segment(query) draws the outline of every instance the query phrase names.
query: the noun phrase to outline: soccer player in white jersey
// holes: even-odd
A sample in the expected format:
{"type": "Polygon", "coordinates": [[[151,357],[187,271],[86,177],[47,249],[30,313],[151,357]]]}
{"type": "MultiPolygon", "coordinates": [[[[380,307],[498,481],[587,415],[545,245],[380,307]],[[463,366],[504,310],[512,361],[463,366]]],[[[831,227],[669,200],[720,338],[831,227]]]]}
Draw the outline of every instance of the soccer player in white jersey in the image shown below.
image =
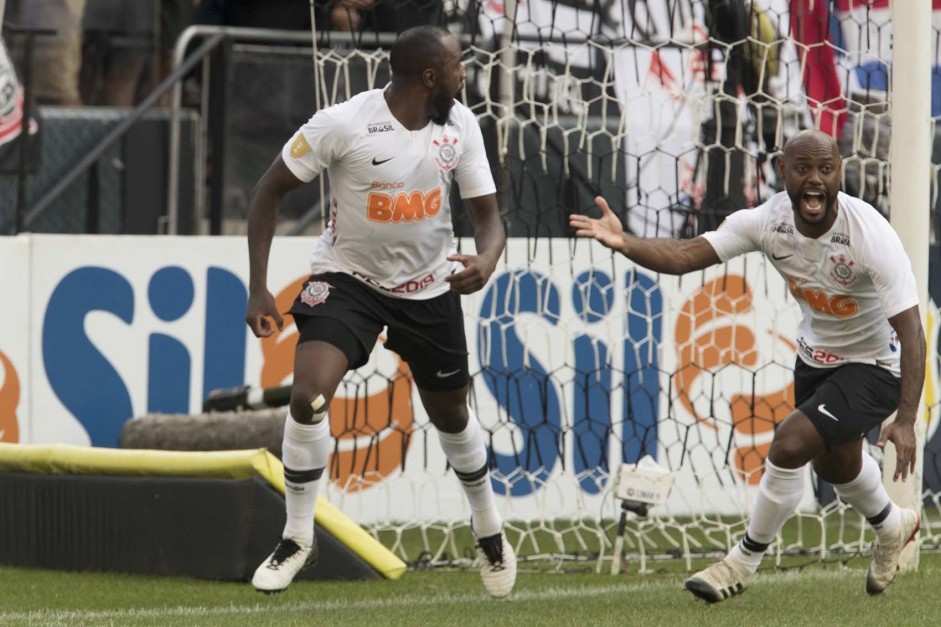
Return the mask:
{"type": "Polygon", "coordinates": [[[787,141],[778,166],[786,189],[757,208],[736,211],[717,230],[689,240],[643,239],[624,234],[621,222],[601,197],[595,200],[603,215],[597,220],[581,214],[569,216],[577,236],[593,238],[648,269],[677,275],[701,269],[751,251],[762,251],[786,281],[801,309],[795,377],[795,409],[776,429],[746,534],[724,559],[693,575],[684,584],[691,594],[712,603],[743,592],[766,550],[801,501],[805,484],[804,467],[810,462],[819,477],[833,484],[839,497],[866,517],[876,535],[866,589],[870,595],[879,594],[895,579],[901,549],[916,537],[920,526],[919,514],[892,503],[882,482],[878,464],[863,448],[864,434],[897,410],[897,418],[883,429],[878,445],[891,441],[897,449],[895,479],[904,481],[914,469],[916,450],[914,424],[925,375],[926,343],[919,312],[919,301],[911,265],[895,231],[873,206],[840,192],[841,160],[835,140],[818,130],[804,130],[787,141]]]}
{"type": "Polygon", "coordinates": [[[421,26],[402,32],[390,50],[391,82],[387,87],[358,94],[350,100],[317,112],[287,143],[253,190],[248,220],[250,281],[246,320],[256,337],[269,337],[284,324],[266,284],[268,258],[280,202],[285,194],[327,170],[333,195],[329,224],[311,255],[311,275],[291,309],[298,332],[290,410],[286,418],[283,443],[287,520],[280,543],[254,573],[253,586],[263,592],[281,592],[316,555],[313,515],[322,474],[333,446],[326,410],[345,373],[366,363],[383,325],[387,327],[386,348],[397,352],[409,365],[424,408],[438,432],[440,444],[469,501],[484,586],[493,597],[508,596],[516,580],[516,556],[506,538],[490,480],[487,452],[481,427],[466,405],[470,371],[460,296],[480,290],[494,271],[506,239],[479,125],[470,109],[455,101],[465,79],[461,46],[451,34],[437,27],[421,26]],[[456,180],[473,224],[476,254],[456,254],[449,201],[452,180],[456,180]]]}

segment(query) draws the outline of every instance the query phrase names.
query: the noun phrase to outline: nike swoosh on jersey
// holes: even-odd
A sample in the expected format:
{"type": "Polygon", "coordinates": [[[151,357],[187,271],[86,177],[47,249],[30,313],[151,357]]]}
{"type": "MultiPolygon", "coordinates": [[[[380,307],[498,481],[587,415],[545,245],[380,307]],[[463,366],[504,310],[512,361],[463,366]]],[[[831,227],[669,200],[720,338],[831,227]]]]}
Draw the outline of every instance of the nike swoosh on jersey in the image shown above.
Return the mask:
{"type": "Polygon", "coordinates": [[[394,156],[383,160],[378,160],[375,156],[372,160],[372,165],[377,166],[387,162],[395,158],[394,156]]]}
{"type": "Polygon", "coordinates": [[[437,371],[436,376],[439,378],[446,378],[454,375],[460,372],[460,368],[456,370],[444,373],[441,370],[437,371]]]}
{"type": "Polygon", "coordinates": [[[838,422],[840,420],[825,408],[825,404],[820,404],[817,409],[821,413],[834,420],[838,422]]]}
{"type": "Polygon", "coordinates": [[[772,254],[772,258],[775,260],[781,260],[786,259],[794,255],[791,254],[780,256],[778,256],[774,254],[772,254]]]}

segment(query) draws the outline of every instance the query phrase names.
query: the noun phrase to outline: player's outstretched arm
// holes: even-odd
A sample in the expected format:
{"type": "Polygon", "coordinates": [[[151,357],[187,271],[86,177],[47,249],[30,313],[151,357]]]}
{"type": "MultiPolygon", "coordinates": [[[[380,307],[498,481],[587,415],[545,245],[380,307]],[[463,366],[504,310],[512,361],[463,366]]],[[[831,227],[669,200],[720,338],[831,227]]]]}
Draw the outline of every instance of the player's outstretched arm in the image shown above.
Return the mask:
{"type": "Polygon", "coordinates": [[[925,376],[926,350],[926,341],[918,305],[891,317],[889,321],[898,336],[901,347],[901,388],[900,401],[895,420],[885,427],[878,442],[880,447],[891,441],[896,449],[897,461],[893,480],[906,480],[909,474],[914,472],[917,455],[917,444],[914,429],[914,424],[917,417],[925,376]]]}
{"type": "Polygon", "coordinates": [[[501,219],[495,193],[464,200],[473,226],[476,251],[476,255],[460,254],[449,255],[448,260],[460,262],[464,266],[462,270],[447,277],[446,281],[450,283],[451,290],[461,294],[469,294],[482,289],[495,269],[506,243],[506,233],[501,219]]]}
{"type": "Polygon", "coordinates": [[[289,170],[279,155],[261,178],[253,189],[248,212],[248,242],[250,266],[249,295],[246,311],[246,321],[256,337],[266,337],[283,328],[283,319],[276,306],[274,297],[267,288],[267,270],[270,248],[275,230],[280,202],[287,193],[302,184],[289,170]]]}
{"type": "Polygon", "coordinates": [[[624,255],[640,265],[658,272],[677,275],[708,267],[721,261],[711,244],[704,237],[698,237],[688,240],[679,240],[668,238],[639,238],[625,233],[620,220],[610,208],[604,198],[598,196],[594,202],[601,212],[600,218],[594,218],[581,214],[573,214],[569,216],[570,227],[575,230],[576,236],[595,239],[605,246],[624,255]]]}

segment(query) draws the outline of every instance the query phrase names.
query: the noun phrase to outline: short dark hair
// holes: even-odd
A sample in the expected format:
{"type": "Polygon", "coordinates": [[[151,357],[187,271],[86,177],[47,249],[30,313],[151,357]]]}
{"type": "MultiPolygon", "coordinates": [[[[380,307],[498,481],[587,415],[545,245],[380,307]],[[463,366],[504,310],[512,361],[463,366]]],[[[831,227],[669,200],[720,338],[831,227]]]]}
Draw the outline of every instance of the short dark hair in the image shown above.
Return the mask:
{"type": "Polygon", "coordinates": [[[401,33],[392,46],[390,52],[390,66],[394,76],[405,77],[418,77],[422,71],[430,67],[437,67],[440,63],[444,52],[443,39],[451,34],[439,26],[423,25],[411,28],[401,33]]]}

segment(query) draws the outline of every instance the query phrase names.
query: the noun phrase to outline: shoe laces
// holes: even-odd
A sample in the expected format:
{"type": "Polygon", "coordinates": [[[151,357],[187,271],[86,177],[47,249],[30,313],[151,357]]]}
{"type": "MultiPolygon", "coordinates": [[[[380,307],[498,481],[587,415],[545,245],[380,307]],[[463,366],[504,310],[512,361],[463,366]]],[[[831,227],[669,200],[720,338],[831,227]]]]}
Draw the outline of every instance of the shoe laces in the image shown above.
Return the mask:
{"type": "Polygon", "coordinates": [[[280,540],[271,558],[271,566],[279,565],[297,553],[301,548],[294,540],[287,538],[280,540]]]}
{"type": "Polygon", "coordinates": [[[493,536],[478,539],[478,545],[484,553],[494,570],[502,570],[504,561],[503,556],[503,541],[502,534],[498,534],[493,536]]]}
{"type": "Polygon", "coordinates": [[[872,546],[872,552],[874,557],[880,558],[899,550],[905,541],[901,536],[903,529],[899,529],[898,533],[893,538],[888,541],[883,542],[878,538],[875,539],[872,546]]]}
{"type": "Polygon", "coordinates": [[[877,560],[883,559],[891,554],[898,549],[899,542],[893,542],[883,543],[878,541],[873,542],[872,551],[873,557],[877,560]]]}
{"type": "Polygon", "coordinates": [[[727,559],[723,559],[715,563],[702,572],[707,577],[711,577],[718,583],[724,587],[732,586],[736,583],[744,583],[747,579],[749,575],[747,572],[743,572],[727,559]]]}
{"type": "Polygon", "coordinates": [[[738,571],[728,560],[722,560],[716,564],[717,569],[722,571],[723,575],[731,581],[738,581],[744,578],[742,576],[738,571]]]}

